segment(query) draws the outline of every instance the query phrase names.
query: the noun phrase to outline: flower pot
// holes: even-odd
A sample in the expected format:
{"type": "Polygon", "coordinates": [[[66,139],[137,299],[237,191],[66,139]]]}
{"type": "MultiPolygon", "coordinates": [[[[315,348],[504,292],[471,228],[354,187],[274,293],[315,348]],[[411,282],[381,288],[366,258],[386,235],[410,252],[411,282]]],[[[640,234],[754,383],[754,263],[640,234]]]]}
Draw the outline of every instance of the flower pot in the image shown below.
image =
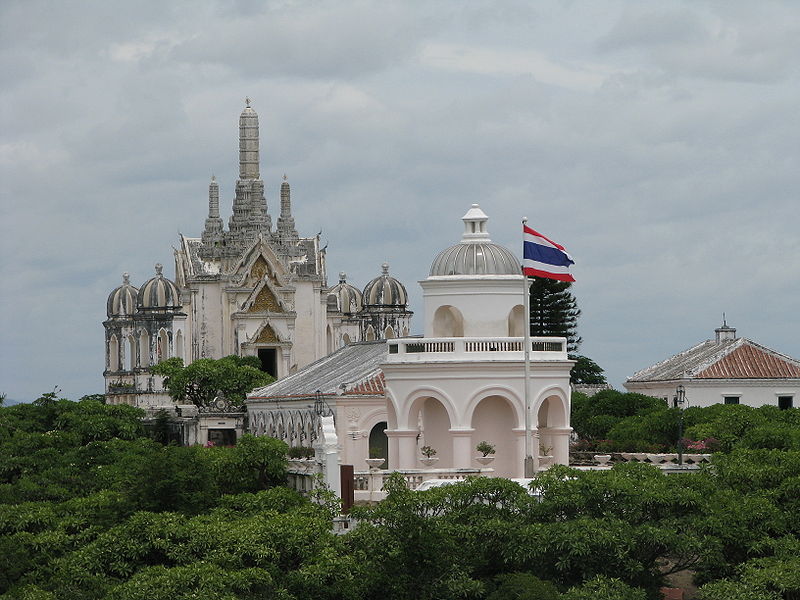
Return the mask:
{"type": "Polygon", "coordinates": [[[434,456],[430,457],[424,457],[424,456],[419,459],[422,464],[428,467],[429,467],[435,464],[439,459],[439,458],[434,456]]]}
{"type": "Polygon", "coordinates": [[[366,462],[371,470],[379,470],[385,461],[385,458],[366,458],[366,462]]]}
{"type": "Polygon", "coordinates": [[[594,460],[601,466],[605,466],[609,463],[611,459],[611,455],[609,454],[596,454],[598,455],[594,455],[594,460]]]}
{"type": "Polygon", "coordinates": [[[495,456],[490,454],[490,455],[476,457],[475,460],[480,464],[485,466],[486,465],[490,464],[495,458],[495,456]]]}
{"type": "Polygon", "coordinates": [[[543,467],[552,465],[554,461],[554,456],[550,455],[540,455],[539,458],[539,462],[540,468],[543,467]]]}

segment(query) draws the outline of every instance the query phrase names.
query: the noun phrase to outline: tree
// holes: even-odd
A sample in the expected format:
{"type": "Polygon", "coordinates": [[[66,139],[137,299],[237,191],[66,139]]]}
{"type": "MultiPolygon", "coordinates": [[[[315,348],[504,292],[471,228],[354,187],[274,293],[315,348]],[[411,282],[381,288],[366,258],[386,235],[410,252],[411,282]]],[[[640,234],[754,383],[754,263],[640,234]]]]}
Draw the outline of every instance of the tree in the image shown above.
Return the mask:
{"type": "Polygon", "coordinates": [[[260,363],[256,357],[242,357],[231,355],[218,360],[210,359],[199,359],[185,367],[181,358],[171,358],[152,367],[151,372],[165,377],[164,384],[171,397],[178,402],[186,402],[201,406],[208,405],[221,392],[228,401],[239,404],[244,401],[246,394],[255,388],[272,382],[275,378],[259,369],[260,363]]]}
{"type": "Polygon", "coordinates": [[[530,332],[532,336],[543,336],[566,337],[568,341],[568,352],[576,352],[582,340],[577,334],[577,322],[580,312],[577,306],[577,302],[571,291],[571,282],[566,282],[544,278],[532,277],[530,291],[530,332]]]}
{"type": "Polygon", "coordinates": [[[607,383],[604,371],[598,364],[588,357],[580,355],[570,355],[570,359],[575,360],[576,364],[572,368],[570,372],[570,383],[574,384],[595,385],[602,385],[607,383]]]}

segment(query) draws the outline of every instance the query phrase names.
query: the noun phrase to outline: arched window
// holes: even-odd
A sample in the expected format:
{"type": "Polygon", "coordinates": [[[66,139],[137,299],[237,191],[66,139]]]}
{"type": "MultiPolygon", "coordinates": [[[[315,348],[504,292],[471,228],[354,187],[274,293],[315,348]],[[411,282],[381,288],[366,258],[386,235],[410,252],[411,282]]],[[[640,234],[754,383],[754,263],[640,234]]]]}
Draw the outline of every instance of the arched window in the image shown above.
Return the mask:
{"type": "Polygon", "coordinates": [[[516,305],[510,312],[508,318],[508,333],[509,337],[524,337],[525,333],[524,328],[525,324],[524,307],[523,305],[516,305]]]}
{"type": "Polygon", "coordinates": [[[116,335],[112,334],[108,346],[108,367],[110,371],[119,371],[119,344],[116,335]]]}
{"type": "Polygon", "coordinates": [[[150,367],[150,356],[149,337],[147,331],[141,331],[139,339],[139,367],[150,367]]]}
{"type": "Polygon", "coordinates": [[[434,337],[464,337],[463,317],[460,311],[455,307],[449,305],[439,306],[434,315],[433,326],[433,333],[434,337]]]}
{"type": "Polygon", "coordinates": [[[135,340],[133,335],[128,335],[125,350],[125,370],[129,371],[133,371],[136,365],[136,356],[135,347],[136,349],[135,340]]]}
{"type": "Polygon", "coordinates": [[[384,335],[385,339],[391,339],[395,338],[395,333],[393,327],[390,325],[385,328],[384,335]]]}
{"type": "Polygon", "coordinates": [[[183,335],[181,330],[178,330],[175,336],[174,347],[174,352],[175,356],[182,359],[184,358],[183,339],[183,335]]]}
{"type": "Polygon", "coordinates": [[[366,341],[374,341],[376,338],[375,331],[374,327],[370,324],[367,328],[366,330],[366,334],[365,335],[366,341]]]}
{"type": "Polygon", "coordinates": [[[169,340],[167,331],[163,328],[158,332],[157,343],[157,349],[156,362],[159,363],[169,358],[169,340]]]}

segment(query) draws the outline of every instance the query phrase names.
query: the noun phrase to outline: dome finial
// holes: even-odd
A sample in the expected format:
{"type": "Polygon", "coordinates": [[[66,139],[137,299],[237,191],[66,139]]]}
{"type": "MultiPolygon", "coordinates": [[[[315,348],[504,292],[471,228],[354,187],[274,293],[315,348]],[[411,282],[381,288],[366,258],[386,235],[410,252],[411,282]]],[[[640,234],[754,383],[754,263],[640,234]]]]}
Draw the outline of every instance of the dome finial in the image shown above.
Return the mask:
{"type": "Polygon", "coordinates": [[[489,217],[482,211],[477,203],[473,203],[468,211],[462,218],[465,228],[462,238],[462,242],[491,242],[490,238],[486,228],[486,223],[489,217]]]}
{"type": "Polygon", "coordinates": [[[388,275],[389,273],[389,264],[386,262],[385,261],[382,265],[382,272],[384,275],[388,275]]]}
{"type": "Polygon", "coordinates": [[[123,285],[129,285],[130,281],[130,277],[128,272],[126,271],[127,272],[123,272],[122,276],[123,280],[123,285]]]}
{"type": "Polygon", "coordinates": [[[160,262],[155,264],[155,269],[157,276],[162,277],[163,266],[160,262]]]}
{"type": "Polygon", "coordinates": [[[250,108],[251,99],[248,97],[245,98],[246,108],[250,108]]]}
{"type": "Polygon", "coordinates": [[[340,283],[346,283],[346,273],[344,272],[340,272],[339,275],[339,279],[340,283]]]}

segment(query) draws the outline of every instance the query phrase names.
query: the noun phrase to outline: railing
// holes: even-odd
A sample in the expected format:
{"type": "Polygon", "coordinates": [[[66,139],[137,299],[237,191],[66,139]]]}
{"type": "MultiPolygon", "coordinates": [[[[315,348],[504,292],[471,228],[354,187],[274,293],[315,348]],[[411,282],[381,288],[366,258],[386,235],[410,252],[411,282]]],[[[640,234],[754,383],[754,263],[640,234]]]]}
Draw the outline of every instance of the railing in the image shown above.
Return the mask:
{"type": "MultiPolygon", "coordinates": [[[[395,362],[429,360],[450,360],[483,358],[488,360],[495,359],[521,359],[524,349],[524,338],[505,337],[487,338],[407,338],[388,340],[388,362],[395,362]]],[[[563,360],[567,358],[566,338],[540,337],[530,339],[531,360],[563,360]]]]}
{"type": "Polygon", "coordinates": [[[489,468],[459,468],[443,468],[438,469],[379,470],[361,471],[354,472],[354,489],[357,494],[357,499],[360,497],[365,499],[369,494],[374,499],[381,499],[386,494],[381,490],[389,476],[393,473],[400,473],[410,490],[416,489],[425,481],[433,479],[444,479],[458,481],[462,481],[471,476],[493,473],[495,469],[489,468]]]}

